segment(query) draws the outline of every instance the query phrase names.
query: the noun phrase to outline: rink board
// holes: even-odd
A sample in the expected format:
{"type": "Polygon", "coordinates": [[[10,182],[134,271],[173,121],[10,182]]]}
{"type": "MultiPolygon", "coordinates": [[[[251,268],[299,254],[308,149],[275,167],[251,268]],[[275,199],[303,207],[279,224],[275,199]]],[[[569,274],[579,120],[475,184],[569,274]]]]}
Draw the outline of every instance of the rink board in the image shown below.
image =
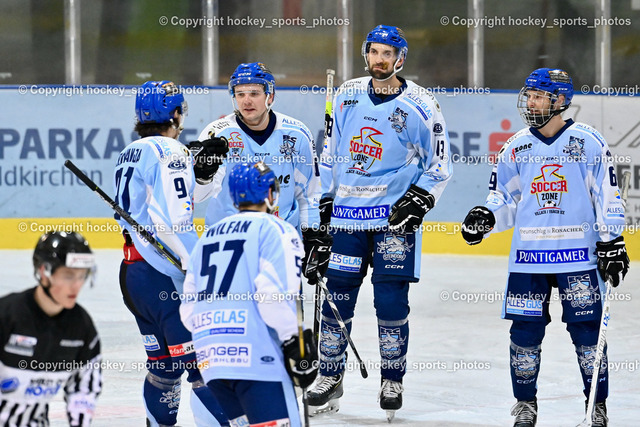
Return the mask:
{"type": "MultiPolygon", "coordinates": [[[[46,225],[66,226],[86,235],[95,248],[114,248],[120,245],[121,239],[109,208],[62,165],[69,158],[107,193],[113,195],[112,176],[118,153],[136,137],[133,133],[135,88],[130,86],[28,86],[0,88],[0,103],[13,106],[18,115],[0,128],[0,229],[4,235],[0,245],[2,249],[32,248],[39,234],[47,230],[46,225]]],[[[509,251],[511,233],[501,233],[474,247],[467,247],[456,228],[471,207],[482,204],[487,196],[492,157],[507,139],[523,126],[515,107],[517,95],[514,91],[487,91],[483,94],[460,94],[440,88],[433,88],[446,120],[451,146],[451,157],[454,173],[437,205],[426,218],[434,227],[425,233],[423,253],[503,255],[509,251]]],[[[640,156],[637,152],[640,144],[640,96],[608,96],[575,94],[571,108],[564,116],[592,125],[603,134],[616,158],[618,174],[628,169],[632,175],[627,211],[628,223],[640,224],[640,156]]],[[[185,97],[190,105],[181,139],[184,143],[195,139],[207,123],[229,113],[231,104],[226,88],[185,87],[185,97]]],[[[320,88],[278,88],[274,109],[306,123],[320,148],[324,115],[324,94],[320,88]]],[[[627,240],[631,259],[640,259],[635,229],[630,229],[627,240]]],[[[195,206],[195,216],[201,225],[206,203],[195,206]]]]}

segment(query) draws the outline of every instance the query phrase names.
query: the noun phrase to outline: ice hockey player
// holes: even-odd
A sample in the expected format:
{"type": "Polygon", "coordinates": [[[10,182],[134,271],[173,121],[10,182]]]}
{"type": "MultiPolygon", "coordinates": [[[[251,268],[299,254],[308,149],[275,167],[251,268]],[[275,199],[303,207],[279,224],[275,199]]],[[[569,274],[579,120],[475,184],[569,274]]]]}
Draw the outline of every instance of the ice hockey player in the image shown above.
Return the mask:
{"type": "MultiPolygon", "coordinates": [[[[119,155],[114,175],[115,201],[142,227],[152,234],[182,262],[182,268],[186,270],[190,253],[198,239],[193,223],[193,191],[195,184],[194,171],[200,173],[215,166],[209,162],[199,162],[199,156],[205,156],[215,148],[227,144],[222,140],[201,141],[194,149],[197,153],[194,158],[188,148],[177,140],[187,111],[187,105],[178,87],[170,81],[149,81],[140,87],[136,95],[136,131],[142,138],[128,145],[119,155]]],[[[170,426],[176,423],[181,391],[181,376],[187,370],[187,380],[192,386],[191,404],[197,424],[204,426],[227,425],[227,421],[210,391],[203,382],[197,367],[190,332],[185,329],[180,320],[179,310],[184,274],[158,252],[127,223],[116,214],[116,218],[125,231],[124,257],[120,271],[120,284],[125,304],[135,317],[148,358],[148,371],[143,388],[143,395],[149,426],[170,426]]]]}
{"type": "MultiPolygon", "coordinates": [[[[552,288],[558,288],[563,310],[562,319],[574,343],[586,397],[589,393],[601,317],[604,282],[609,279],[614,287],[621,283],[629,268],[629,261],[621,234],[625,221],[625,204],[621,199],[608,145],[596,130],[584,124],[563,119],[561,114],[569,107],[573,94],[572,80],[566,71],[541,67],[528,76],[518,98],[518,110],[527,126],[509,139],[502,148],[489,180],[489,193],[485,205],[470,210],[463,223],[462,236],[470,246],[477,244],[490,234],[514,228],[509,263],[509,274],[502,317],[512,321],[510,332],[510,368],[513,392],[517,402],[512,409],[516,427],[535,426],[538,412],[536,396],[541,357],[541,346],[546,326],[550,321],[549,304],[552,288]]],[[[599,374],[593,426],[607,426],[606,400],[608,395],[609,383],[606,350],[599,374]]]]}
{"type": "Polygon", "coordinates": [[[221,166],[211,181],[198,180],[195,196],[197,203],[211,197],[206,213],[205,224],[209,226],[237,211],[229,195],[228,173],[234,165],[244,162],[253,163],[261,160],[270,167],[278,178],[281,190],[280,198],[273,214],[290,223],[301,232],[305,248],[302,270],[311,285],[317,282],[318,272],[322,276],[327,268],[332,240],[327,231],[320,228],[318,206],[320,186],[314,140],[308,128],[301,121],[272,110],[275,97],[275,78],[263,62],[241,63],[232,74],[228,85],[234,112],[207,125],[198,137],[200,141],[222,136],[228,140],[229,153],[225,163],[221,166]]]}
{"type": "Polygon", "coordinates": [[[64,395],[69,426],[89,426],[94,415],[96,402],[102,386],[100,339],[90,316],[76,301],[79,293],[85,284],[91,281],[95,265],[94,257],[86,240],[79,233],[62,231],[43,234],[37,243],[33,256],[34,272],[38,285],[25,291],[4,296],[0,300],[0,425],[17,427],[26,426],[48,426],[49,402],[62,391],[64,395]]]}
{"type": "Polygon", "coordinates": [[[298,330],[296,301],[299,297],[303,249],[298,232],[292,225],[269,213],[278,205],[279,184],[275,173],[261,161],[254,164],[242,163],[234,166],[228,177],[231,200],[240,211],[214,224],[198,242],[192,255],[184,287],[185,298],[180,309],[182,321],[192,333],[199,366],[203,376],[233,425],[280,426],[301,426],[293,384],[306,387],[313,382],[317,372],[317,348],[311,329],[303,332],[304,355],[300,354],[301,343],[298,330]]]}
{"type": "MultiPolygon", "coordinates": [[[[368,34],[362,46],[362,54],[370,76],[347,81],[338,90],[334,99],[332,136],[323,150],[321,164],[322,198],[320,204],[321,222],[330,222],[334,241],[327,277],[327,286],[349,331],[359,289],[370,265],[373,269],[372,280],[378,327],[379,346],[382,362],[379,401],[390,419],[402,405],[403,379],[406,372],[406,358],[409,334],[409,284],[419,280],[422,241],[421,224],[426,213],[434,207],[452,173],[446,124],[437,100],[427,90],[397,75],[407,59],[408,45],[403,33],[398,27],[379,25],[368,34]]],[[[323,306],[319,350],[320,374],[309,392],[309,404],[316,406],[315,413],[338,410],[337,398],[342,396],[347,342],[326,301],[323,306]]]]}

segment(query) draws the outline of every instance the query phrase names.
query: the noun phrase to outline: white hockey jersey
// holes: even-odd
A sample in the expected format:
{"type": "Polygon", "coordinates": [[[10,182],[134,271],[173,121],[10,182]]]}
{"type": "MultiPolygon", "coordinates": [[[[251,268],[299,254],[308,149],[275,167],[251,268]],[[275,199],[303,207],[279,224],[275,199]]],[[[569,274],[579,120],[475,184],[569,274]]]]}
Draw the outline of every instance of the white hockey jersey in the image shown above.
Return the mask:
{"type": "MultiPolygon", "coordinates": [[[[159,136],[141,138],[129,144],[119,155],[114,174],[115,201],[136,221],[182,261],[183,270],[186,268],[190,253],[198,238],[197,234],[193,226],[193,193],[195,182],[190,151],[182,144],[175,139],[159,136]]],[[[115,217],[119,224],[128,230],[136,248],[142,257],[159,272],[172,277],[180,284],[185,276],[143,238],[127,223],[116,214],[115,217]]]]}
{"type": "Polygon", "coordinates": [[[227,138],[229,145],[229,153],[224,163],[215,174],[213,183],[204,186],[198,185],[196,189],[196,199],[198,203],[212,196],[205,215],[205,224],[209,226],[224,218],[237,212],[229,193],[228,178],[229,173],[236,164],[244,162],[254,163],[261,160],[272,169],[278,178],[280,185],[280,197],[274,214],[298,228],[314,227],[319,224],[318,206],[320,187],[319,173],[317,167],[314,140],[309,130],[302,122],[280,113],[273,112],[269,125],[264,132],[266,140],[260,143],[253,139],[238,122],[234,113],[208,124],[197,139],[201,141],[215,136],[227,138]]]}
{"type": "Polygon", "coordinates": [[[185,280],[183,298],[180,310],[182,322],[192,333],[198,364],[205,382],[219,378],[268,381],[285,381],[289,378],[283,363],[282,342],[297,333],[296,300],[299,295],[301,279],[301,260],[304,254],[302,242],[295,228],[281,219],[265,213],[244,211],[224,219],[210,227],[198,242],[193,252],[185,280]]]}
{"type": "Polygon", "coordinates": [[[510,272],[539,273],[558,273],[585,270],[595,268],[597,259],[594,253],[596,240],[609,241],[620,235],[624,226],[625,206],[619,192],[615,170],[607,144],[601,135],[593,128],[569,119],[564,127],[552,138],[546,138],[535,128],[523,129],[511,137],[502,148],[490,179],[490,192],[485,205],[496,216],[496,224],[492,234],[514,227],[509,266],[510,272]]]}
{"type": "Polygon", "coordinates": [[[425,89],[408,80],[401,94],[382,102],[372,94],[371,77],[364,77],[345,82],[336,93],[333,106],[333,126],[330,140],[324,146],[320,165],[322,188],[322,196],[335,198],[331,226],[368,230],[386,226],[391,207],[414,184],[430,192],[438,200],[451,176],[450,149],[446,124],[439,105],[434,96],[425,89]]]}

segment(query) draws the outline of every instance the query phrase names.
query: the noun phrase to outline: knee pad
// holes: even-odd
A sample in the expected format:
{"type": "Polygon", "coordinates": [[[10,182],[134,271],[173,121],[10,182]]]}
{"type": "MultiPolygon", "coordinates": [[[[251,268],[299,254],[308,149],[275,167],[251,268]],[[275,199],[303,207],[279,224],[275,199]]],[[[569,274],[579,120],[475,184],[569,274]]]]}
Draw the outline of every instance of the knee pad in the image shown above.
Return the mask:
{"type": "MultiPolygon", "coordinates": [[[[349,279],[342,277],[337,278],[330,278],[327,283],[327,289],[329,290],[330,296],[323,296],[327,298],[331,298],[338,310],[341,316],[345,320],[353,318],[357,298],[362,279],[358,278],[349,279]]],[[[327,301],[322,304],[322,315],[334,320],[334,315],[332,310],[327,301]]]]}
{"type": "Polygon", "coordinates": [[[600,324],[600,320],[592,320],[594,321],[582,322],[577,322],[567,323],[566,328],[572,339],[574,346],[577,348],[581,346],[596,346],[599,332],[600,324]]]}
{"type": "Polygon", "coordinates": [[[546,324],[539,322],[516,321],[514,320],[510,329],[510,336],[512,344],[513,344],[519,347],[527,348],[540,346],[544,337],[546,324]]]}
{"type": "Polygon", "coordinates": [[[372,277],[372,281],[374,292],[374,304],[376,311],[377,318],[386,321],[397,321],[408,318],[409,310],[409,303],[408,298],[409,286],[409,282],[406,280],[393,279],[388,276],[372,277]]]}

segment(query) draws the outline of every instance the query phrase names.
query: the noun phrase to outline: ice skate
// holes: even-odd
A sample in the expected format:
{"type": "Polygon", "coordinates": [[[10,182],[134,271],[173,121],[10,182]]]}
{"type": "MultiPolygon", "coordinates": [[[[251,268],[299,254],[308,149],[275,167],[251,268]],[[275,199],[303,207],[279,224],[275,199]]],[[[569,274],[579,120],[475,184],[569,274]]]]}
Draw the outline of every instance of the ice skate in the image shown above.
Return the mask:
{"type": "Polygon", "coordinates": [[[380,408],[386,411],[387,421],[391,422],[395,416],[395,412],[402,407],[402,396],[403,388],[402,383],[386,379],[383,378],[379,396],[380,408]]]}
{"type": "Polygon", "coordinates": [[[335,413],[339,411],[339,399],[343,394],[343,388],[342,384],[343,378],[343,372],[335,376],[327,376],[319,375],[308,391],[307,399],[309,405],[310,417],[324,414],[335,413]]]}
{"type": "Polygon", "coordinates": [[[537,403],[536,399],[531,401],[519,401],[512,407],[511,411],[511,415],[516,417],[514,424],[514,427],[535,427],[537,420],[537,403]]]}
{"type": "MultiPolygon", "coordinates": [[[[592,422],[591,427],[608,427],[608,421],[606,404],[604,401],[602,402],[595,403],[595,405],[592,417],[592,422]]],[[[588,401],[585,402],[585,408],[588,404],[588,401]]]]}

